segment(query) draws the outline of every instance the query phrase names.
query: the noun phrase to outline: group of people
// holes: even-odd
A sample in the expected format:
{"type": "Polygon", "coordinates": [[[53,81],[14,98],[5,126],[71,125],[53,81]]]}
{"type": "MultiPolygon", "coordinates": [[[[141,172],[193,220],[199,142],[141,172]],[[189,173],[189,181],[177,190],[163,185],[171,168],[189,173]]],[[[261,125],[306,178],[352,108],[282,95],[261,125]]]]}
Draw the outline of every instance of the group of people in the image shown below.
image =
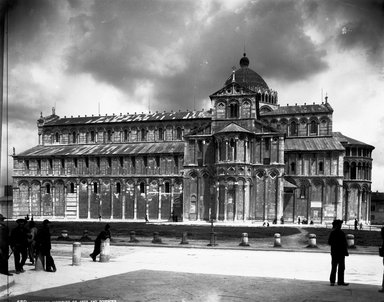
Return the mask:
{"type": "Polygon", "coordinates": [[[29,217],[21,218],[16,220],[17,226],[10,231],[7,225],[4,221],[7,218],[0,214],[0,274],[12,275],[9,271],[8,264],[8,260],[11,256],[13,254],[15,266],[15,273],[19,274],[24,272],[24,266],[28,258],[33,266],[40,258],[43,264],[45,261],[45,270],[49,272],[56,272],[56,267],[54,261],[51,255],[51,234],[49,228],[50,220],[44,220],[40,229],[38,229],[33,219],[29,220],[29,217]],[[8,251],[10,247],[11,252],[8,251]]]}

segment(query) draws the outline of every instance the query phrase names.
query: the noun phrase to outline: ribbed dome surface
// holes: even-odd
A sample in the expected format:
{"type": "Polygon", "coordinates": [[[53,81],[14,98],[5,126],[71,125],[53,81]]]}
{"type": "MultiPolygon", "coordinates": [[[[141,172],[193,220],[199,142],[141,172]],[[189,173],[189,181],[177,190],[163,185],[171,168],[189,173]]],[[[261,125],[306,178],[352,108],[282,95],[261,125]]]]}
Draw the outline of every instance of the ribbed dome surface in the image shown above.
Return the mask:
{"type": "MultiPolygon", "coordinates": [[[[244,54],[240,61],[240,68],[235,71],[235,82],[242,85],[251,90],[256,91],[259,89],[269,89],[268,85],[266,83],[262,77],[254,71],[248,67],[249,65],[249,60],[246,56],[246,54],[244,54]]],[[[225,85],[231,84],[232,80],[233,74],[226,80],[225,85]]]]}

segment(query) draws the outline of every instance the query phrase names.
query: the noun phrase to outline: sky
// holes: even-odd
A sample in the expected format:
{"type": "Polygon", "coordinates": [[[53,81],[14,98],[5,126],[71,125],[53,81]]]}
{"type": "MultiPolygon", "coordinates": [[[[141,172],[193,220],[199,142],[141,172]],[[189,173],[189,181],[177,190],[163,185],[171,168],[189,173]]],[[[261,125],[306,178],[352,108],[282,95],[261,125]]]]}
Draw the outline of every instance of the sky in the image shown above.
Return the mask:
{"type": "Polygon", "coordinates": [[[326,95],[333,109],[333,130],[376,147],[373,153],[372,190],[384,192],[384,0],[211,0],[17,0],[12,2],[8,11],[7,62],[5,69],[6,82],[3,113],[2,183],[11,182],[13,147],[18,153],[37,145],[37,118],[51,114],[53,106],[57,115],[66,116],[182,110],[208,110],[210,106],[209,95],[223,87],[225,81],[231,74],[233,66],[239,67],[239,61],[245,51],[250,61],[250,68],[262,76],[270,88],[277,91],[280,105],[321,103],[326,95]]]}

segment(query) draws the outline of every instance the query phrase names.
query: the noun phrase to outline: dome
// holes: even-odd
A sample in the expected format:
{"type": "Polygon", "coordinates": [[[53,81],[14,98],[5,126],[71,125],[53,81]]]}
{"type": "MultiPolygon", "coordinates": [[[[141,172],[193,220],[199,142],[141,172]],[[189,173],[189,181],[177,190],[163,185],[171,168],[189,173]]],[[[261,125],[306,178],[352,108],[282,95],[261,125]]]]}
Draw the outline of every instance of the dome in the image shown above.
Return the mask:
{"type": "MultiPolygon", "coordinates": [[[[235,82],[251,90],[256,91],[260,89],[264,90],[265,89],[269,89],[268,85],[266,83],[262,77],[254,71],[248,67],[249,65],[249,59],[247,58],[245,52],[244,55],[240,60],[240,68],[235,71],[234,74],[235,78],[235,82]]],[[[232,80],[233,74],[226,80],[225,85],[231,84],[232,80]]]]}

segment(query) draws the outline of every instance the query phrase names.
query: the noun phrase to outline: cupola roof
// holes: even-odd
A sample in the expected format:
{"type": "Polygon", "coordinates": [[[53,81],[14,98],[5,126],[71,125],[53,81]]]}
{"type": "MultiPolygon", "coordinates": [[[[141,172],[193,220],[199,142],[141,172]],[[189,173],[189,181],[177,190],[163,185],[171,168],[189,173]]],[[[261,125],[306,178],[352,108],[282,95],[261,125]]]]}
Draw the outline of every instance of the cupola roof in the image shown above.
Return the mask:
{"type": "Polygon", "coordinates": [[[254,91],[269,89],[268,85],[260,75],[251,69],[249,67],[250,62],[245,53],[240,60],[240,68],[238,69],[226,80],[225,85],[229,84],[233,81],[240,84],[245,87],[254,91]]]}

